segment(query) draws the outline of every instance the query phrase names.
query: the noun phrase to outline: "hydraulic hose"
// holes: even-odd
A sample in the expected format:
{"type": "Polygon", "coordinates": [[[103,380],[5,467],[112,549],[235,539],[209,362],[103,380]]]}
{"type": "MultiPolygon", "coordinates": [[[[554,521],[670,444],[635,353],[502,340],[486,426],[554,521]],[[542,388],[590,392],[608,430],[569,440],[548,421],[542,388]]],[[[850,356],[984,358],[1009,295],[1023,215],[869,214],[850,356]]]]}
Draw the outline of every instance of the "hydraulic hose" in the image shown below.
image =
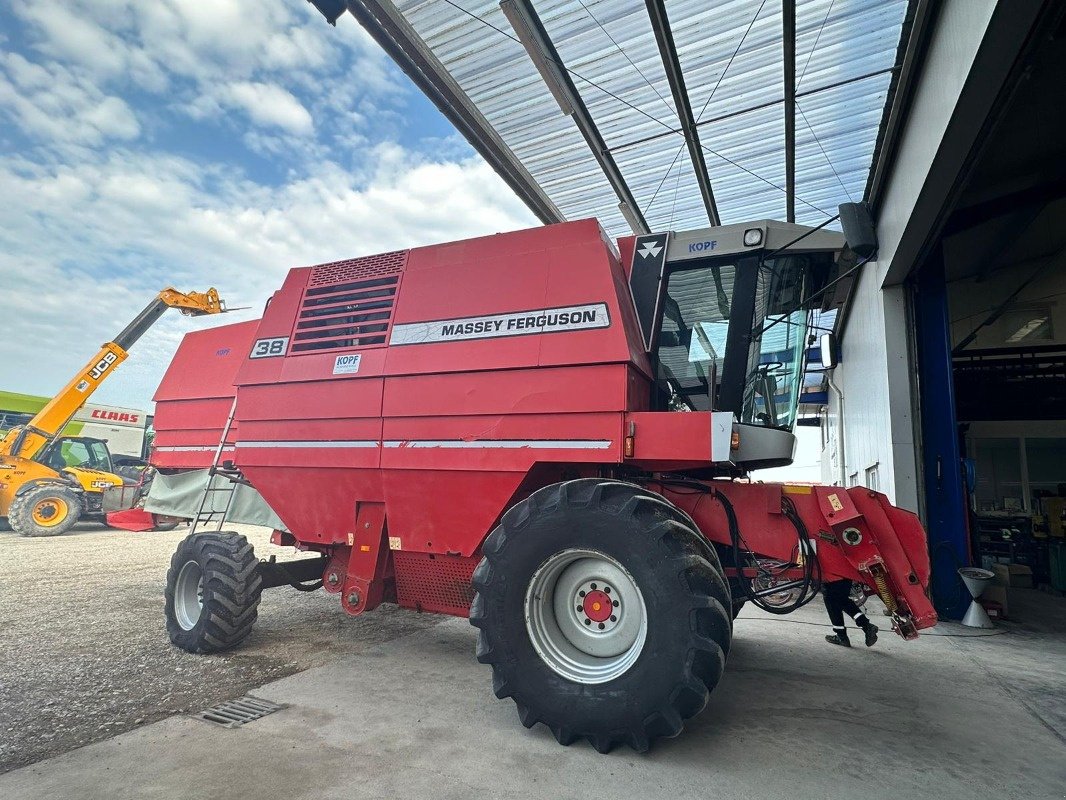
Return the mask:
{"type": "Polygon", "coordinates": [[[734,507],[727,497],[720,492],[715,491],[714,495],[722,506],[727,518],[733,555],[733,564],[737,571],[737,580],[744,593],[747,600],[757,607],[771,614],[785,615],[794,612],[808,603],[816,596],[821,587],[821,572],[816,553],[811,545],[808,532],[791,501],[787,498],[782,498],[782,512],[797,530],[798,552],[803,561],[803,576],[798,597],[794,602],[785,606],[776,606],[765,603],[760,596],[753,591],[750,579],[743,574],[742,562],[749,560],[754,561],[754,555],[748,546],[742,549],[743,538],[740,531],[734,507]]]}
{"type": "Polygon", "coordinates": [[[726,516],[730,537],[733,565],[737,572],[737,582],[743,591],[745,599],[751,602],[757,607],[772,614],[782,615],[791,613],[809,603],[821,589],[821,567],[807,530],[792,501],[786,497],[782,497],[782,512],[790,521],[797,531],[798,553],[803,563],[803,577],[799,585],[800,592],[796,601],[786,606],[775,606],[765,603],[760,595],[753,590],[750,579],[743,574],[742,562],[750,561],[763,573],[771,577],[773,573],[758,565],[755,555],[744,541],[733,505],[726,495],[703,483],[678,477],[660,478],[652,481],[664,486],[676,486],[714,496],[722,506],[726,516]]]}

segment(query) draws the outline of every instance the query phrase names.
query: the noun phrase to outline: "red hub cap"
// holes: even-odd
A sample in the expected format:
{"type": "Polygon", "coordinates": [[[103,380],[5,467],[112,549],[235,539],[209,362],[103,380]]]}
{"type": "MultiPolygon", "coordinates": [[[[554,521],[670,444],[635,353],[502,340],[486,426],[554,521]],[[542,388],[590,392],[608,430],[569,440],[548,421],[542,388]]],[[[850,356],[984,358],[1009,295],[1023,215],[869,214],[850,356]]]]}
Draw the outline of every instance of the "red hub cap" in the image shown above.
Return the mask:
{"type": "Polygon", "coordinates": [[[583,609],[585,616],[595,622],[604,622],[609,619],[612,613],[612,598],[601,590],[594,590],[587,593],[583,600],[583,609]]]}

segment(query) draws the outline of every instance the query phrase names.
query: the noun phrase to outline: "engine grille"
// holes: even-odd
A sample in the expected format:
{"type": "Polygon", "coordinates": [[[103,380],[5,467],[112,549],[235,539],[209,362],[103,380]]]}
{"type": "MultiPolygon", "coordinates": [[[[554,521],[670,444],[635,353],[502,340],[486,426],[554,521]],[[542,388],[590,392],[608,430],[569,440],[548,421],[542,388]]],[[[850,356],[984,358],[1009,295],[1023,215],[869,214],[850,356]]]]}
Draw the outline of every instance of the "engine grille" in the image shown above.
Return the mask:
{"type": "Polygon", "coordinates": [[[289,352],[320,352],[382,345],[386,342],[400,276],[406,264],[408,250],[322,265],[314,268],[302,301],[289,352]]]}
{"type": "Polygon", "coordinates": [[[308,286],[313,287],[329,286],[334,284],[374,277],[401,273],[406,263],[408,250],[401,250],[354,259],[328,263],[314,267],[308,286]]]}

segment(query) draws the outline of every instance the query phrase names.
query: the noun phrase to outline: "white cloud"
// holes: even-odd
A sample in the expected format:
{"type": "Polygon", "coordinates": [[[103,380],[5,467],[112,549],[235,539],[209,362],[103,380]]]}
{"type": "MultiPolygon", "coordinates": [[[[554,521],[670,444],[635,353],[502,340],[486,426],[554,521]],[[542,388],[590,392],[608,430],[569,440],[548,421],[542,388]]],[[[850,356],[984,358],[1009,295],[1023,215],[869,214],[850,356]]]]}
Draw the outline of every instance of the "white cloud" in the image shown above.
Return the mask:
{"type": "Polygon", "coordinates": [[[107,0],[68,0],[61,9],[31,0],[12,0],[12,10],[36,32],[35,46],[43,55],[77,65],[97,81],[127,80],[153,91],[163,91],[175,77],[188,78],[203,89],[224,80],[245,80],[262,74],[299,83],[302,73],[340,65],[342,49],[359,59],[360,82],[366,90],[395,91],[398,87],[387,75],[387,58],[358,25],[350,24],[332,30],[309,4],[287,0],[107,0]]]}
{"type": "Polygon", "coordinates": [[[99,145],[110,139],[131,140],[140,135],[140,125],[132,109],[121,98],[106,94],[82,77],[60,65],[53,63],[42,65],[32,63],[16,53],[0,53],[0,114],[7,115],[17,127],[30,137],[80,145],[99,145]]]}
{"type": "Polygon", "coordinates": [[[256,82],[239,82],[224,86],[220,92],[221,102],[242,109],[256,125],[275,126],[293,134],[306,135],[313,132],[313,123],[311,115],[303,105],[295,96],[278,85],[256,82]]]}

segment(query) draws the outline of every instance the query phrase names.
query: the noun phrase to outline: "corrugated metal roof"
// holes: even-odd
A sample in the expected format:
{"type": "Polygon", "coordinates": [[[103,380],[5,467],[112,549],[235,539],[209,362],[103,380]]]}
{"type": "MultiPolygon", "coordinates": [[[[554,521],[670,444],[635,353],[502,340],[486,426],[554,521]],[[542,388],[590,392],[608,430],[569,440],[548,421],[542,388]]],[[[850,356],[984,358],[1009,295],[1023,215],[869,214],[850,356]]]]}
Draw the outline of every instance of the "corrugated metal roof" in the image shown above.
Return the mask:
{"type": "MultiPolygon", "coordinates": [[[[785,217],[785,166],[781,4],[775,0],[672,0],[665,5],[722,222],[785,217]]],[[[708,220],[647,10],[637,0],[536,0],[533,6],[652,230],[705,227],[708,220]]],[[[909,0],[796,0],[796,221],[819,224],[843,201],[862,199],[909,0]]],[[[631,232],[618,209],[617,196],[571,117],[564,116],[495,0],[398,0],[396,7],[568,220],[596,216],[612,236],[631,232]]]]}

